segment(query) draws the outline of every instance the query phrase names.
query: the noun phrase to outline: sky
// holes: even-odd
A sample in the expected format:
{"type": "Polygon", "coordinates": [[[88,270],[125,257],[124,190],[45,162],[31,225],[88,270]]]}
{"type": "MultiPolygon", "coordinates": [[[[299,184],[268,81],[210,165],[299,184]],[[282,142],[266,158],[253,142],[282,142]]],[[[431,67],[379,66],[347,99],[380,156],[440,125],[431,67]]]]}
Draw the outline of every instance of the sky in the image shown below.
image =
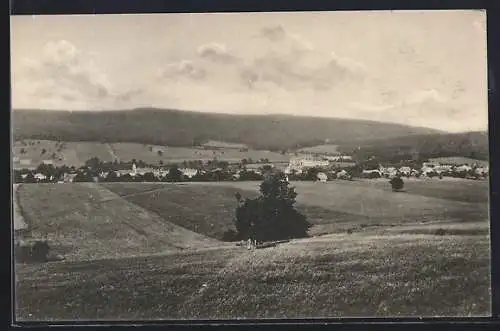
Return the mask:
{"type": "Polygon", "coordinates": [[[12,108],[23,108],[99,111],[151,107],[236,114],[285,114],[374,120],[426,127],[455,132],[487,129],[487,89],[486,16],[484,11],[365,11],[361,12],[319,12],[116,15],[46,16],[11,16],[11,68],[12,108]]]}

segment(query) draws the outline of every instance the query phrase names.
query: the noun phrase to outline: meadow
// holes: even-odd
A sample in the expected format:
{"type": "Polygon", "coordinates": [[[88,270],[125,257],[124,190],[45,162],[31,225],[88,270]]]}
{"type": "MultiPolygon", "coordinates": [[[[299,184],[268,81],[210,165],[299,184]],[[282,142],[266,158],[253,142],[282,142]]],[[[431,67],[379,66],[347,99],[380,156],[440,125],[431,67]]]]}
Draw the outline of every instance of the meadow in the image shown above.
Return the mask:
{"type": "Polygon", "coordinates": [[[394,193],[385,181],[365,181],[316,183],[294,182],[298,195],[297,205],[313,225],[309,238],[293,240],[274,247],[250,251],[218,240],[223,232],[231,227],[236,205],[234,195],[237,191],[248,198],[257,194],[258,182],[185,183],[26,184],[18,186],[19,208],[35,236],[46,236],[65,261],[40,264],[16,264],[16,315],[22,320],[236,318],[274,318],[384,316],[469,316],[488,315],[490,311],[490,255],[487,183],[478,181],[406,181],[405,192],[394,193]]]}
{"type": "Polygon", "coordinates": [[[201,160],[205,162],[216,158],[221,161],[226,161],[232,163],[237,163],[244,159],[251,159],[255,161],[268,158],[270,162],[288,162],[290,157],[279,153],[265,150],[243,149],[236,149],[233,144],[226,144],[210,141],[206,146],[192,147],[176,147],[130,143],[71,142],[60,142],[48,140],[25,140],[13,142],[12,155],[17,158],[13,161],[14,168],[34,168],[44,161],[48,161],[59,166],[63,165],[79,167],[92,157],[97,157],[101,160],[108,162],[116,160],[128,162],[134,159],[143,161],[149,164],[156,165],[172,163],[180,163],[187,161],[201,160]]]}

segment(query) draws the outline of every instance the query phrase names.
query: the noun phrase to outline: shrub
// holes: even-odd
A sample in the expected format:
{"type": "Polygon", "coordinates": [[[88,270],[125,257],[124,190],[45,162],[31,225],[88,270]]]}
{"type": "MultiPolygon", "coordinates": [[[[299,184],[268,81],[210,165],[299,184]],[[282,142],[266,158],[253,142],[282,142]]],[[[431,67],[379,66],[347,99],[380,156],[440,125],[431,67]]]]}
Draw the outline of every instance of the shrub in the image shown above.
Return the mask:
{"type": "Polygon", "coordinates": [[[391,185],[392,186],[392,190],[396,192],[402,190],[404,186],[404,182],[402,178],[398,177],[393,177],[389,182],[391,185]]]}
{"type": "Polygon", "coordinates": [[[42,241],[36,241],[32,246],[28,244],[22,244],[18,242],[16,244],[14,254],[16,260],[23,262],[44,262],[48,261],[48,257],[50,250],[50,248],[47,241],[46,240],[42,241]]]}
{"type": "Polygon", "coordinates": [[[438,236],[442,236],[446,234],[446,230],[442,228],[437,228],[439,229],[436,229],[434,234],[438,236]]]}

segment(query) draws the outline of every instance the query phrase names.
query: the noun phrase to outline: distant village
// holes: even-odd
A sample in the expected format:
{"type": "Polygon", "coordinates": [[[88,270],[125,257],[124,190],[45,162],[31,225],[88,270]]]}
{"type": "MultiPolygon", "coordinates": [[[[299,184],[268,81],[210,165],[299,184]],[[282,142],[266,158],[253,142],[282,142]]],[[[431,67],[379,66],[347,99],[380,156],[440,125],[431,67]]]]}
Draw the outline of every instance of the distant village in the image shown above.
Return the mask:
{"type": "Polygon", "coordinates": [[[441,179],[445,177],[450,177],[483,180],[488,177],[489,168],[485,162],[475,162],[471,159],[461,158],[442,158],[437,160],[431,159],[420,163],[409,160],[398,165],[383,164],[373,159],[369,159],[363,162],[355,161],[352,156],[340,154],[331,155],[311,154],[296,154],[286,163],[273,163],[266,159],[262,159],[256,162],[245,159],[238,163],[230,163],[216,159],[204,162],[200,161],[185,161],[181,164],[155,165],[149,165],[141,161],[132,160],[128,162],[103,162],[95,157],[89,160],[79,168],[57,165],[51,160],[44,161],[34,169],[14,169],[14,182],[19,183],[60,183],[83,182],[151,182],[159,181],[168,182],[195,181],[243,181],[262,180],[268,172],[283,171],[289,180],[299,181],[303,180],[324,182],[332,180],[352,180],[356,178],[363,178],[367,179],[403,177],[410,178],[430,178],[441,179]]]}

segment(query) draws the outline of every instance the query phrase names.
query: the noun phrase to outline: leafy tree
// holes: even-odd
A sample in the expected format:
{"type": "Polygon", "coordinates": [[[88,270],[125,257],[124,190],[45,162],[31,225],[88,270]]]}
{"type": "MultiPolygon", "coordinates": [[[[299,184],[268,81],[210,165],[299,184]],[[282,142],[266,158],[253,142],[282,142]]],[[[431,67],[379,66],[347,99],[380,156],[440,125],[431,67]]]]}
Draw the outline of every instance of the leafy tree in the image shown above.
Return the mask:
{"type": "Polygon", "coordinates": [[[29,172],[26,177],[24,181],[26,183],[35,183],[36,181],[36,180],[32,172],[29,172]]]}
{"type": "Polygon", "coordinates": [[[175,165],[171,167],[166,177],[166,180],[170,182],[178,182],[182,181],[183,175],[183,174],[179,169],[177,165],[175,165]]]}
{"type": "Polygon", "coordinates": [[[400,177],[395,177],[390,180],[391,187],[392,185],[392,190],[396,192],[402,190],[404,186],[404,182],[402,178],[400,177]]]}
{"type": "Polygon", "coordinates": [[[73,180],[73,182],[93,182],[93,178],[91,174],[89,172],[85,172],[81,171],[77,173],[73,180]]]}
{"type": "Polygon", "coordinates": [[[152,172],[149,172],[145,173],[142,179],[143,181],[148,182],[155,182],[156,180],[156,179],[153,173],[152,172]]]}
{"type": "Polygon", "coordinates": [[[260,196],[254,199],[243,199],[239,193],[235,196],[238,203],[236,210],[236,215],[235,224],[239,238],[251,238],[260,241],[266,241],[306,237],[310,225],[305,216],[296,210],[294,206],[297,194],[294,188],[290,186],[283,173],[275,173],[268,176],[260,185],[260,196]]]}

